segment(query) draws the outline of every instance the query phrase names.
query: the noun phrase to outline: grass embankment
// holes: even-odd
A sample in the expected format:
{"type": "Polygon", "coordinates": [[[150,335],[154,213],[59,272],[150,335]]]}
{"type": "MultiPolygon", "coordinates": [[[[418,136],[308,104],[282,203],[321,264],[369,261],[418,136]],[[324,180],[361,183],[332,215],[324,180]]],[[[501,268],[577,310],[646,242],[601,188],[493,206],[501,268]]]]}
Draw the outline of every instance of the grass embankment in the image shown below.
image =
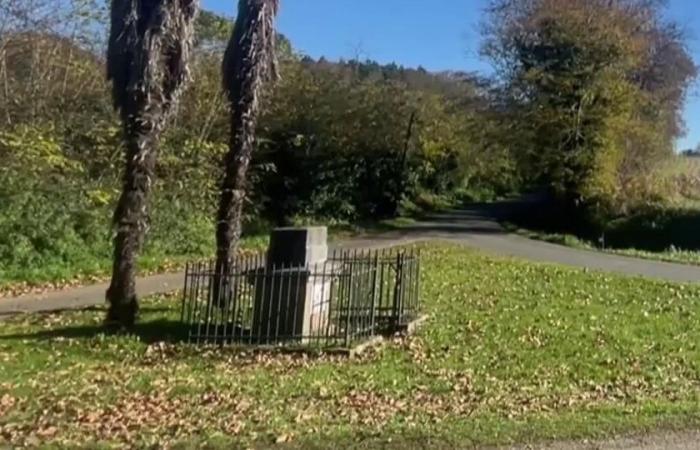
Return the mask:
{"type": "Polygon", "coordinates": [[[521,216],[511,218],[510,229],[531,238],[583,249],[603,251],[620,255],[671,262],[700,265],[700,235],[697,231],[700,227],[700,158],[675,157],[661,165],[638,181],[632,192],[639,199],[626,209],[627,213],[605,223],[591,223],[589,218],[574,211],[563,212],[557,205],[543,205],[529,210],[521,216]]]}
{"type": "MultiPolygon", "coordinates": [[[[30,292],[49,290],[85,285],[107,280],[111,274],[112,258],[111,242],[107,236],[104,236],[91,247],[78,252],[80,257],[75,257],[76,251],[69,252],[73,257],[36,258],[29,263],[19,264],[9,264],[5,261],[0,261],[0,298],[19,295],[30,292]]],[[[161,229],[155,239],[148,238],[143,254],[139,258],[139,275],[149,275],[176,271],[182,269],[187,261],[213,257],[214,253],[213,230],[203,226],[184,233],[176,233],[169,237],[161,229]],[[195,243],[187,245],[188,240],[195,243]],[[192,240],[193,234],[198,239],[192,240]]],[[[370,235],[393,230],[400,224],[410,223],[414,220],[405,216],[393,219],[355,224],[345,223],[338,223],[329,227],[329,242],[338,242],[350,239],[359,235],[370,235]]],[[[262,224],[255,227],[255,233],[245,236],[242,243],[242,251],[259,251],[267,247],[271,225],[262,224]]],[[[308,225],[315,225],[318,221],[309,221],[308,225]]]]}
{"type": "MultiPolygon", "coordinates": [[[[106,243],[104,254],[77,261],[64,261],[43,266],[33,266],[4,268],[0,263],[0,297],[20,295],[29,292],[58,289],[85,285],[108,280],[111,274],[112,262],[109,245],[106,243]]],[[[147,248],[145,254],[139,257],[139,272],[141,276],[172,272],[183,269],[188,261],[210,258],[214,255],[213,242],[208,245],[200,246],[193,251],[180,253],[160,248],[147,248]]],[[[399,217],[399,218],[370,223],[354,225],[347,224],[335,225],[329,229],[331,243],[351,239],[359,235],[369,235],[394,230],[401,224],[412,223],[414,219],[399,217]]],[[[264,232],[243,238],[241,251],[260,251],[267,248],[269,240],[269,229],[264,232]]]]}
{"type": "Polygon", "coordinates": [[[208,444],[211,448],[251,447],[268,448],[278,442],[282,448],[469,448],[473,445],[597,436],[667,426],[679,427],[700,425],[700,287],[620,277],[486,256],[458,247],[431,245],[424,253],[422,297],[431,319],[415,337],[396,340],[358,360],[235,353],[231,350],[196,349],[178,341],[178,296],[153,297],[144,303],[142,320],[134,336],[111,336],[101,333],[102,310],[18,317],[3,323],[0,337],[0,444],[50,446],[179,444],[183,449],[208,444]]]}
{"type": "MultiPolygon", "coordinates": [[[[0,239],[0,259],[0,298],[19,295],[24,293],[76,286],[105,281],[111,273],[112,257],[112,245],[108,226],[102,222],[109,216],[109,211],[90,211],[93,216],[99,217],[101,221],[85,226],[93,236],[86,241],[75,236],[65,236],[65,230],[54,230],[50,239],[38,238],[30,244],[19,238],[19,242],[0,239]]],[[[160,204],[158,211],[153,212],[157,222],[146,238],[146,244],[139,259],[140,275],[147,275],[181,270],[187,261],[212,257],[214,253],[214,227],[206,217],[212,215],[186,209],[178,210],[160,204]]],[[[329,220],[330,240],[336,242],[350,239],[359,235],[369,235],[395,230],[400,226],[412,223],[425,212],[448,208],[471,198],[494,198],[487,192],[462,192],[449,196],[422,194],[413,202],[405,201],[397,218],[354,223],[329,220]]],[[[243,250],[261,250],[267,246],[269,232],[273,226],[260,219],[248,225],[249,230],[243,242],[243,250]]],[[[318,219],[296,218],[298,226],[319,224],[318,219]]]]}
{"type": "MultiPolygon", "coordinates": [[[[82,260],[58,262],[44,266],[4,267],[0,263],[0,299],[4,296],[12,296],[39,290],[49,290],[89,284],[107,280],[111,273],[112,261],[107,244],[106,248],[102,255],[93,255],[82,260]]],[[[170,272],[184,268],[186,262],[195,259],[200,259],[213,255],[214,251],[212,246],[210,250],[200,250],[181,254],[161,249],[148,249],[145,254],[139,257],[139,275],[146,275],[170,272]]],[[[268,240],[267,236],[260,235],[244,238],[242,245],[243,250],[259,250],[266,247],[268,240]]]]}
{"type": "Polygon", "coordinates": [[[696,250],[687,250],[679,249],[672,245],[665,249],[656,251],[633,248],[623,248],[605,247],[605,238],[601,237],[597,243],[569,234],[540,231],[520,228],[512,224],[506,224],[506,227],[510,230],[528,238],[585,250],[598,251],[625,256],[651,260],[694,265],[700,265],[700,251],[696,250]]]}

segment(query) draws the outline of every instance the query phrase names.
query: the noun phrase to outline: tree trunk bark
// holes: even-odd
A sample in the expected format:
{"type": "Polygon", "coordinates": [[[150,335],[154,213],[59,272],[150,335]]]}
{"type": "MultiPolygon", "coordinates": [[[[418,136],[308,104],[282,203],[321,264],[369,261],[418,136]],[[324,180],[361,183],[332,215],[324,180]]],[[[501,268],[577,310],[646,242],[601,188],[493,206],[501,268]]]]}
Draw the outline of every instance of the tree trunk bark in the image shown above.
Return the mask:
{"type": "MultiPolygon", "coordinates": [[[[230,272],[230,266],[239,248],[242,231],[243,208],[246,198],[247,174],[255,144],[258,116],[265,83],[271,81],[276,73],[274,20],[279,6],[279,0],[239,0],[239,8],[234,31],[226,51],[223,62],[224,88],[228,95],[231,118],[229,150],[224,161],[225,171],[221,184],[221,194],[217,217],[216,239],[217,243],[216,273],[218,277],[224,277],[230,272]]],[[[220,279],[215,283],[214,298],[220,305],[225,301],[218,287],[225,287],[225,280],[220,279]]]]}
{"type": "Polygon", "coordinates": [[[147,230],[149,197],[157,158],[159,139],[168,121],[178,104],[184,87],[189,79],[189,64],[194,43],[195,23],[199,7],[199,0],[111,0],[110,15],[111,25],[107,53],[107,76],[112,85],[112,95],[115,109],[120,113],[124,133],[126,166],[123,178],[123,187],[113,220],[116,229],[112,281],[106,295],[109,306],[106,323],[123,327],[133,326],[138,312],[138,301],[135,288],[136,260],[147,230]]]}
{"type": "Polygon", "coordinates": [[[413,136],[413,131],[417,116],[417,112],[413,111],[410,115],[407,127],[402,154],[396,172],[396,187],[397,191],[394,196],[392,207],[393,211],[391,211],[393,215],[399,214],[398,213],[403,195],[406,188],[407,164],[411,141],[413,136]]]}
{"type": "Polygon", "coordinates": [[[225,159],[225,173],[222,181],[220,202],[218,210],[216,239],[217,243],[217,273],[226,273],[230,263],[238,251],[242,232],[243,209],[246,197],[246,184],[248,170],[254,149],[254,138],[256,127],[255,120],[245,116],[241,111],[235,111],[232,122],[230,150],[225,159]]]}
{"type": "Polygon", "coordinates": [[[109,306],[106,320],[108,324],[125,327],[133,326],[137,318],[139,307],[136,292],[136,259],[140,251],[147,228],[148,214],[148,203],[157,156],[157,132],[140,125],[138,119],[132,119],[125,132],[126,138],[126,169],[124,173],[123,188],[113,219],[116,229],[114,241],[114,258],[111,283],[106,295],[109,306]]]}

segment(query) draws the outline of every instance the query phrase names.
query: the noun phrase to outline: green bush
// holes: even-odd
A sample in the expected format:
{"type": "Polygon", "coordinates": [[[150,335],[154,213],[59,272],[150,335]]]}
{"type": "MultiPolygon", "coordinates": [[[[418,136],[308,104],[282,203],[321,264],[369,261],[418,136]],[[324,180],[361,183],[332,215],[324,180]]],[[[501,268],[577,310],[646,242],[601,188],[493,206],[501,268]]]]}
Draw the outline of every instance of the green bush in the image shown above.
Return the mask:
{"type": "MultiPolygon", "coordinates": [[[[77,154],[60,131],[49,125],[19,126],[9,131],[0,131],[0,157],[5,163],[0,169],[0,285],[16,281],[39,282],[73,278],[77,275],[89,276],[106,273],[109,269],[112,251],[112,238],[111,218],[119,191],[118,173],[96,175],[90,171],[86,162],[65,155],[77,154]]],[[[156,185],[153,196],[150,228],[144,249],[144,257],[152,259],[162,259],[185,256],[203,256],[212,254],[214,230],[213,221],[213,204],[199,192],[188,188],[180,189],[172,179],[166,179],[156,185]]],[[[89,136],[71,137],[84,142],[109,141],[112,137],[112,130],[96,128],[89,136]]],[[[101,150],[93,145],[92,151],[97,153],[101,150]]]]}

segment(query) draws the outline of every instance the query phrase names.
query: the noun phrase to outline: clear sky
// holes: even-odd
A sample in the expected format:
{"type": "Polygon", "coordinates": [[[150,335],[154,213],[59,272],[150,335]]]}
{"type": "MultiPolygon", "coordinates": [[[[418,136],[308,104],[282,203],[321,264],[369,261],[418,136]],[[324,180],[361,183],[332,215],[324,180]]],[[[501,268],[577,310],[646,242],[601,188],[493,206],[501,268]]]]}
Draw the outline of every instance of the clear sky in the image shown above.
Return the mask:
{"type": "MultiPolygon", "coordinates": [[[[480,59],[478,49],[480,40],[479,25],[487,0],[281,0],[281,12],[278,24],[280,31],[286,35],[298,51],[316,58],[323,56],[332,60],[357,57],[373,59],[383,63],[395,62],[410,67],[422,66],[430,70],[461,70],[489,73],[489,63],[480,59]]],[[[700,64],[700,0],[669,0],[669,15],[686,29],[690,38],[690,49],[696,61],[700,64]]],[[[678,143],[679,149],[694,147],[700,142],[700,83],[691,91],[685,114],[689,134],[678,143]]],[[[237,0],[203,0],[204,7],[231,16],[235,14],[237,0]]]]}

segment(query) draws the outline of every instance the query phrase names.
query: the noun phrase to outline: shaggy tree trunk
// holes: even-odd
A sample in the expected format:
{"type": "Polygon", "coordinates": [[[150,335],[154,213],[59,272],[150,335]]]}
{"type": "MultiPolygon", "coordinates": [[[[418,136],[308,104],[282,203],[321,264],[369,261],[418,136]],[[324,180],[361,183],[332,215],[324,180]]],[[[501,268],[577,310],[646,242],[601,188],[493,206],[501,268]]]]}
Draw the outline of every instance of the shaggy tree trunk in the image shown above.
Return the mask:
{"type": "Polygon", "coordinates": [[[151,190],[158,150],[158,142],[169,118],[177,107],[183,88],[189,78],[189,64],[194,38],[194,25],[199,6],[199,0],[111,0],[111,24],[107,63],[108,77],[112,83],[114,106],[120,113],[123,126],[126,151],[126,160],[122,193],[114,215],[115,228],[113,273],[111,283],[106,295],[109,305],[106,323],[127,327],[134,325],[139,308],[135,288],[136,262],[147,228],[149,195],[151,190]]]}
{"type": "Polygon", "coordinates": [[[221,193],[218,211],[217,230],[217,267],[221,269],[226,266],[227,262],[231,261],[237,252],[242,232],[243,209],[246,197],[247,174],[254,149],[255,143],[252,137],[256,131],[256,121],[244,120],[241,113],[236,111],[233,116],[232,122],[241,124],[231,126],[232,135],[230,145],[231,149],[236,149],[227,154],[225,161],[225,174],[222,182],[221,193]]]}
{"type": "Polygon", "coordinates": [[[138,311],[138,302],[135,289],[136,259],[146,233],[148,216],[148,203],[157,155],[158,133],[141,126],[135,120],[125,126],[126,144],[126,168],[123,178],[123,189],[114,216],[115,227],[113,273],[111,283],[106,295],[110,305],[106,322],[128,327],[133,326],[138,311]]]}
{"type": "Polygon", "coordinates": [[[255,146],[256,130],[261,98],[265,84],[273,79],[276,72],[274,20],[278,10],[278,0],[240,0],[237,21],[224,60],[224,87],[229,97],[231,117],[231,128],[230,147],[225,159],[225,171],[221,185],[221,194],[217,217],[217,260],[216,269],[219,274],[227,273],[230,263],[237,252],[242,231],[243,208],[246,197],[247,173],[255,146]]]}

